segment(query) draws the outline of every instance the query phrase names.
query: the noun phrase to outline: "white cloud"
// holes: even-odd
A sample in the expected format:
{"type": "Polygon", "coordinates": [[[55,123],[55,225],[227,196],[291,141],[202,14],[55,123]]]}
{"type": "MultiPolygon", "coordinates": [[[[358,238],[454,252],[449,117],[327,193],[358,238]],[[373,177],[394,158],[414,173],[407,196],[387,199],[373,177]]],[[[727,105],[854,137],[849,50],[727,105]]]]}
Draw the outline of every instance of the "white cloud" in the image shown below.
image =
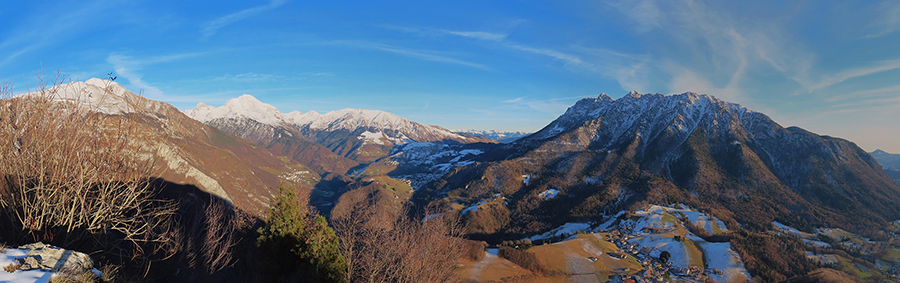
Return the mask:
{"type": "Polygon", "coordinates": [[[577,56],[556,51],[556,50],[535,48],[521,45],[513,44],[508,44],[507,46],[514,49],[543,55],[555,58],[564,61],[568,64],[576,65],[579,66],[592,67],[592,65],[583,61],[577,56]]]}
{"type": "Polygon", "coordinates": [[[774,71],[802,83],[807,80],[815,58],[812,53],[805,50],[783,27],[789,17],[773,14],[742,13],[728,3],[696,0],[664,1],[659,0],[621,1],[610,5],[630,19],[634,25],[634,30],[654,44],[647,46],[653,57],[650,65],[639,60],[621,60],[620,66],[641,72],[630,76],[628,71],[614,75],[622,86],[648,80],[639,76],[653,76],[656,72],[655,80],[660,80],[667,76],[669,90],[678,92],[685,91],[706,92],[723,98],[746,99],[744,86],[755,82],[750,80],[751,72],[768,74],[774,71]]]}
{"type": "Polygon", "coordinates": [[[226,74],[220,77],[212,79],[212,81],[223,81],[246,82],[263,82],[272,81],[284,78],[284,76],[271,74],[258,74],[250,72],[246,73],[234,75],[226,74]]]}
{"type": "Polygon", "coordinates": [[[498,33],[482,31],[455,31],[451,30],[422,27],[409,27],[390,25],[382,25],[382,27],[403,32],[431,36],[435,36],[452,35],[482,40],[497,41],[505,39],[508,35],[498,33]]]}
{"type": "MultiPolygon", "coordinates": [[[[585,98],[581,96],[576,96],[572,97],[557,98],[542,100],[531,100],[524,97],[519,97],[514,99],[502,101],[505,104],[491,109],[495,110],[503,108],[519,108],[536,110],[543,113],[556,114],[564,112],[572,103],[573,99],[585,98]]],[[[483,110],[483,112],[489,112],[493,113],[495,111],[487,110],[483,110]]]]}
{"type": "Polygon", "coordinates": [[[643,33],[648,32],[653,29],[662,27],[658,20],[661,19],[661,12],[653,0],[646,0],[634,1],[623,0],[616,2],[611,2],[605,3],[618,10],[622,13],[631,17],[637,25],[637,31],[643,33]]]}
{"type": "Polygon", "coordinates": [[[484,40],[488,40],[497,41],[502,40],[507,37],[507,35],[488,32],[478,31],[455,31],[441,30],[441,32],[448,34],[466,37],[484,40]]]}
{"type": "Polygon", "coordinates": [[[849,94],[850,95],[835,96],[825,100],[831,102],[847,100],[873,97],[886,95],[890,95],[894,97],[900,97],[900,85],[890,86],[881,88],[855,91],[849,94]]]}
{"type": "Polygon", "coordinates": [[[894,60],[882,61],[872,65],[864,67],[850,69],[842,71],[834,75],[826,77],[815,84],[807,86],[808,91],[811,92],[818,90],[837,84],[841,83],[849,79],[866,76],[877,73],[896,69],[900,68],[900,59],[896,59],[894,60]]]}
{"type": "Polygon", "coordinates": [[[268,4],[247,9],[225,16],[216,19],[205,23],[201,28],[201,32],[203,33],[203,38],[207,38],[213,35],[221,28],[247,18],[279,7],[290,1],[284,0],[271,0],[268,4]]]}
{"type": "Polygon", "coordinates": [[[519,103],[523,101],[524,97],[519,97],[514,99],[503,101],[503,103],[519,103]]]}
{"type": "Polygon", "coordinates": [[[423,60],[466,66],[486,70],[491,70],[491,68],[485,65],[445,56],[436,54],[432,52],[416,50],[412,50],[386,44],[363,41],[334,41],[323,43],[326,44],[339,45],[365,49],[375,50],[388,52],[404,56],[423,60]]]}

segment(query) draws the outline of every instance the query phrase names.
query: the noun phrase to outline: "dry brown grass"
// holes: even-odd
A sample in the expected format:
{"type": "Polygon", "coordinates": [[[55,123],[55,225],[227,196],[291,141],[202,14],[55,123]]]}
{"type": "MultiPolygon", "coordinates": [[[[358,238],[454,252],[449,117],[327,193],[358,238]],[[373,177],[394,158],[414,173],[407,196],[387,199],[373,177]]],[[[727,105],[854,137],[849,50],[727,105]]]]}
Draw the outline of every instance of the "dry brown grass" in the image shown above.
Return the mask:
{"type": "Polygon", "coordinates": [[[20,263],[10,263],[10,264],[4,267],[4,271],[11,273],[12,273],[18,270],[23,265],[20,263]]]}

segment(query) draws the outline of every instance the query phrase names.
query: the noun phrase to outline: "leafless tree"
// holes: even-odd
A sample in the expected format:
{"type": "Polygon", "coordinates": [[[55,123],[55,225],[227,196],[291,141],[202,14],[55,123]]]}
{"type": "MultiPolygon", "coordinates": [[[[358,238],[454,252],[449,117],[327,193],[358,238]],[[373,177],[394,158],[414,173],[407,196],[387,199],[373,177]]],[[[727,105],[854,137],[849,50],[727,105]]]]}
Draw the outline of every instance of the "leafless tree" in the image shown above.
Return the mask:
{"type": "Polygon", "coordinates": [[[458,261],[464,253],[463,245],[465,241],[459,238],[461,232],[456,218],[451,215],[442,215],[430,218],[425,221],[410,217],[403,211],[388,213],[378,210],[383,207],[363,201],[353,205],[347,213],[337,215],[331,221],[341,241],[341,252],[344,256],[347,264],[347,276],[351,282],[454,282],[458,281],[454,273],[458,261]]]}

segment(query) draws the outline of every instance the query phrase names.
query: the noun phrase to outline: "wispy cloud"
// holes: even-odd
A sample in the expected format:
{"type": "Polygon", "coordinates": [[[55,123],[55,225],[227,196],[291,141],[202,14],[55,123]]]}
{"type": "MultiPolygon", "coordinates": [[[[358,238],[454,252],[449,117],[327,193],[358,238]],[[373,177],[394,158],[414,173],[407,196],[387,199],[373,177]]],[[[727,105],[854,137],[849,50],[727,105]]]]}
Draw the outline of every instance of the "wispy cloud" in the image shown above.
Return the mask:
{"type": "Polygon", "coordinates": [[[491,40],[496,41],[501,40],[507,37],[507,35],[495,33],[479,31],[457,31],[439,30],[442,32],[448,34],[466,37],[484,40],[491,40]]]}
{"type": "Polygon", "coordinates": [[[864,36],[861,38],[877,38],[900,30],[900,2],[890,0],[886,0],[879,4],[873,12],[874,16],[872,22],[867,26],[876,32],[864,36]]]}
{"type": "Polygon", "coordinates": [[[357,48],[382,51],[396,54],[412,58],[429,61],[466,66],[486,70],[491,70],[491,68],[485,65],[445,56],[426,51],[408,49],[396,46],[379,43],[363,41],[334,41],[324,43],[322,44],[327,44],[345,46],[357,48]]]}
{"type": "Polygon", "coordinates": [[[842,71],[834,75],[826,77],[814,85],[810,85],[807,87],[809,92],[811,92],[825,88],[845,81],[852,78],[861,77],[873,74],[896,69],[900,68],[900,59],[896,59],[894,60],[882,61],[872,65],[864,67],[850,69],[842,71]]]}
{"type": "Polygon", "coordinates": [[[658,0],[615,1],[610,6],[630,19],[639,35],[656,44],[647,47],[656,56],[653,60],[657,66],[646,67],[639,59],[623,65],[638,70],[644,66],[644,72],[665,74],[655,79],[664,81],[667,76],[669,90],[676,92],[691,90],[734,99],[738,102],[746,102],[744,86],[754,82],[748,80],[750,71],[776,71],[799,82],[807,78],[815,57],[794,41],[793,37],[783,32],[782,23],[787,17],[752,14],[738,16],[734,8],[720,2],[711,2],[699,0],[662,1],[658,0]]]}
{"type": "Polygon", "coordinates": [[[895,97],[900,97],[900,85],[895,85],[881,88],[855,91],[848,95],[836,96],[830,98],[825,101],[831,102],[872,97],[888,95],[895,97]]]}
{"type": "Polygon", "coordinates": [[[539,100],[531,100],[526,97],[520,97],[510,100],[502,101],[502,105],[492,108],[493,110],[487,109],[482,111],[489,112],[494,112],[494,110],[505,108],[528,108],[546,113],[555,114],[561,113],[571,105],[571,100],[585,97],[581,96],[574,96],[572,97],[568,97],[539,100]]]}
{"type": "Polygon", "coordinates": [[[212,81],[223,81],[246,82],[263,82],[272,81],[284,78],[285,77],[281,75],[267,74],[258,74],[250,72],[248,73],[238,74],[236,75],[226,74],[222,76],[212,79],[212,81]]]}
{"type": "Polygon", "coordinates": [[[560,52],[555,50],[538,48],[514,44],[508,44],[507,46],[513,49],[524,51],[547,56],[564,61],[568,64],[591,67],[593,65],[587,63],[583,61],[577,56],[560,52]]]}
{"type": "Polygon", "coordinates": [[[162,99],[164,95],[160,89],[142,80],[143,76],[140,72],[144,66],[159,63],[167,62],[203,55],[203,51],[196,53],[189,53],[166,55],[144,58],[136,58],[119,54],[111,54],[106,58],[107,63],[113,65],[116,75],[125,79],[133,86],[141,90],[145,96],[155,99],[162,99]]]}
{"type": "Polygon", "coordinates": [[[203,38],[207,38],[213,35],[221,28],[247,18],[253,16],[275,9],[289,2],[288,0],[271,0],[268,4],[246,9],[205,23],[202,26],[200,31],[203,35],[203,38]]]}
{"type": "Polygon", "coordinates": [[[524,97],[519,97],[514,99],[503,101],[501,102],[505,103],[519,103],[523,101],[524,97]]]}
{"type": "Polygon", "coordinates": [[[80,3],[75,9],[66,5],[56,5],[61,8],[54,10],[42,10],[43,14],[31,15],[28,20],[15,27],[7,27],[10,31],[7,37],[0,44],[0,53],[7,53],[0,63],[1,67],[23,55],[56,44],[81,33],[99,24],[109,7],[105,0],[80,3]]]}
{"type": "Polygon", "coordinates": [[[482,40],[499,41],[506,38],[507,34],[483,31],[458,31],[425,27],[410,27],[390,25],[381,25],[382,27],[403,32],[431,36],[437,36],[452,35],[476,39],[482,40]]]}

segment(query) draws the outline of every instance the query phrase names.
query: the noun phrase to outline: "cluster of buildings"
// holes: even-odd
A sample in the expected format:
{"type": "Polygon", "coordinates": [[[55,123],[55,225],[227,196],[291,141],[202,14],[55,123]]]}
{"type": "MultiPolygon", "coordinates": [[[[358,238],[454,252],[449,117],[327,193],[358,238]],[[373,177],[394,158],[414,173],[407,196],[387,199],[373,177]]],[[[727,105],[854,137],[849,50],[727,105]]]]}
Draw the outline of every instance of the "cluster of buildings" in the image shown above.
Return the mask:
{"type": "MultiPolygon", "coordinates": [[[[634,227],[621,227],[621,229],[615,228],[603,231],[606,235],[605,240],[615,244],[621,253],[607,253],[608,256],[615,258],[624,259],[626,253],[634,256],[646,269],[641,273],[633,275],[629,277],[619,277],[618,281],[625,282],[646,283],[667,282],[666,275],[675,276],[685,279],[691,279],[702,282],[710,274],[723,275],[722,271],[716,268],[705,270],[701,267],[693,265],[686,267],[676,267],[670,260],[663,264],[659,259],[661,251],[652,247],[645,247],[635,243],[629,242],[629,240],[637,236],[630,231],[634,231],[634,227]]],[[[669,229],[644,227],[641,231],[648,233],[658,232],[663,233],[671,232],[669,229]]]]}

